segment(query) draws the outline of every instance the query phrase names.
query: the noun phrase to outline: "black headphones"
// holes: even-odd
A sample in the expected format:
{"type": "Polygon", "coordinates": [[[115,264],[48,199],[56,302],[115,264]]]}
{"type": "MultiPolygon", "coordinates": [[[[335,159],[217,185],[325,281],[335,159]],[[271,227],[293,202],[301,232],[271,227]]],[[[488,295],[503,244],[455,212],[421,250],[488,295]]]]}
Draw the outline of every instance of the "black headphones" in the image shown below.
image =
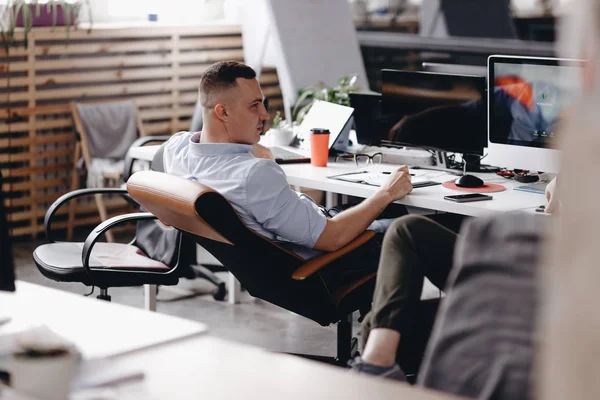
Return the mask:
{"type": "Polygon", "coordinates": [[[520,174],[516,174],[515,173],[514,178],[517,182],[524,183],[533,183],[539,181],[539,175],[520,174]]]}

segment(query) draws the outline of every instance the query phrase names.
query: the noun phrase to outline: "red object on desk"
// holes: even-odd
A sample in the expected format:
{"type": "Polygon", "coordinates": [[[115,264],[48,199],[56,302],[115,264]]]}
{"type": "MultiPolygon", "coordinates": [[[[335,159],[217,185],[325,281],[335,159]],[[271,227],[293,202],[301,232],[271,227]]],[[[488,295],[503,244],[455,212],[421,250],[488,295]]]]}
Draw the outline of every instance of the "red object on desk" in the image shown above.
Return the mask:
{"type": "Polygon", "coordinates": [[[465,188],[459,187],[453,182],[445,182],[442,186],[447,189],[467,192],[472,193],[488,193],[501,192],[506,190],[505,186],[498,184],[488,183],[484,183],[484,185],[480,187],[474,188],[465,188]]]}

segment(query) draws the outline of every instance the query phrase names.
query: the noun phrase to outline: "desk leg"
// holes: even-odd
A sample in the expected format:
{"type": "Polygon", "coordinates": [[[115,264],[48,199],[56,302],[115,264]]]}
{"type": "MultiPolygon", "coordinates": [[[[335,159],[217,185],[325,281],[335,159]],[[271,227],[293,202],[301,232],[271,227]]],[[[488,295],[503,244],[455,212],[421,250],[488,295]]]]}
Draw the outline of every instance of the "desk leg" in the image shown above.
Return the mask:
{"type": "Polygon", "coordinates": [[[157,286],[155,285],[144,285],[144,308],[147,310],[152,311],[156,311],[156,298],[157,286]]]}
{"type": "Polygon", "coordinates": [[[330,209],[334,206],[333,193],[331,192],[325,192],[325,205],[326,209],[330,209]]]}
{"type": "Polygon", "coordinates": [[[239,304],[240,302],[241,289],[241,285],[239,281],[235,277],[230,271],[228,274],[228,302],[231,304],[239,304]]]}

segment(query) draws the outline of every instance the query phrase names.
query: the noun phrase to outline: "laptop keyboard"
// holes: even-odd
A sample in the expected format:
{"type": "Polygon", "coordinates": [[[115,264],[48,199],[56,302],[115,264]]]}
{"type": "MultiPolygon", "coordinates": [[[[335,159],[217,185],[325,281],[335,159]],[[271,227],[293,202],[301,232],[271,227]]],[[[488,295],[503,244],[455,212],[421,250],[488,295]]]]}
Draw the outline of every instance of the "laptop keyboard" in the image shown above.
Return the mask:
{"type": "Polygon", "coordinates": [[[277,147],[271,147],[270,149],[275,159],[279,159],[286,160],[293,159],[306,158],[306,157],[298,153],[296,153],[277,147]]]}

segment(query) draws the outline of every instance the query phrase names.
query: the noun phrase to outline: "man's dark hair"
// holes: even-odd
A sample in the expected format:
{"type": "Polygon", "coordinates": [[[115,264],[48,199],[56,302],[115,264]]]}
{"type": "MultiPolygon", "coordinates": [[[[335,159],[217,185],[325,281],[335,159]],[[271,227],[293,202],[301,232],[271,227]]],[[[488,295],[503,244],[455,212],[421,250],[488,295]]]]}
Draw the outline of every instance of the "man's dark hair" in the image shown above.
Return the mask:
{"type": "Polygon", "coordinates": [[[211,100],[214,94],[237,86],[236,78],[252,79],[256,78],[256,72],[250,67],[243,63],[235,61],[223,61],[212,65],[202,74],[199,87],[199,93],[202,106],[207,107],[212,107],[211,100]]]}

